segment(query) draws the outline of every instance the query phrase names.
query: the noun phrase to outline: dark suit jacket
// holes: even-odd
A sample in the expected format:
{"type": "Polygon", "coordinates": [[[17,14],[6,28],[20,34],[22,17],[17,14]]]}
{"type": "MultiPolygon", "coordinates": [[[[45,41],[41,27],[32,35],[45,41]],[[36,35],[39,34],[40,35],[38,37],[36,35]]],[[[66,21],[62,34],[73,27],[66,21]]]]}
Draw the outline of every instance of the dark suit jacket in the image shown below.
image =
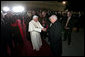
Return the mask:
{"type": "MultiPolygon", "coordinates": [[[[69,27],[71,30],[74,26],[75,22],[75,20],[73,16],[71,16],[71,20],[70,18],[68,25],[66,26],[69,27]]],[[[67,20],[68,17],[66,17],[63,22],[64,26],[65,27],[67,20]]]]}
{"type": "Polygon", "coordinates": [[[61,36],[62,34],[61,35],[62,30],[61,23],[57,21],[53,24],[52,25],[52,26],[48,28],[48,36],[50,41],[53,42],[57,42],[57,40],[61,40],[61,36]]]}
{"type": "Polygon", "coordinates": [[[54,55],[56,56],[60,56],[62,53],[62,42],[61,38],[62,32],[61,34],[62,30],[61,23],[57,21],[53,24],[52,25],[52,26],[48,28],[48,36],[50,43],[51,49],[54,55]]]}

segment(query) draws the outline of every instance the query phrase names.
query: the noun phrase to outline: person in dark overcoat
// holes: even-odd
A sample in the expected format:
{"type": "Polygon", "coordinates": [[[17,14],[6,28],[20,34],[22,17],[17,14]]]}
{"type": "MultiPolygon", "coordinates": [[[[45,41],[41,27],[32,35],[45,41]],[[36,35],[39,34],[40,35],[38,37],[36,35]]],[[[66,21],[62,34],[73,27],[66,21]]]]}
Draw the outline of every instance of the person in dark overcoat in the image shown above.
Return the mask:
{"type": "Polygon", "coordinates": [[[51,22],[50,27],[49,26],[47,30],[48,32],[48,37],[50,44],[51,49],[54,56],[61,56],[62,52],[62,42],[61,37],[62,33],[60,32],[62,32],[62,28],[61,23],[57,21],[57,16],[55,15],[53,15],[49,18],[51,22]]]}

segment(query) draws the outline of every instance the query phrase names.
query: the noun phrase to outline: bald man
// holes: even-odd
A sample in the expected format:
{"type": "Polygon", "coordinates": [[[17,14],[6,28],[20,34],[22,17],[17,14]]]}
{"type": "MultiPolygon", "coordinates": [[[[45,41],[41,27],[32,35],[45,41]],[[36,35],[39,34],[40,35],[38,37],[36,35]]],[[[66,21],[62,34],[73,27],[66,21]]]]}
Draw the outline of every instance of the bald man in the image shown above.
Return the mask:
{"type": "Polygon", "coordinates": [[[33,46],[33,50],[39,51],[40,47],[42,46],[42,42],[40,34],[41,31],[46,31],[46,29],[42,26],[38,20],[38,16],[34,15],[33,18],[34,19],[29,22],[29,30],[31,37],[32,44],[33,46]]]}
{"type": "Polygon", "coordinates": [[[62,50],[62,45],[61,34],[62,30],[61,23],[60,24],[57,20],[57,16],[56,15],[52,15],[49,19],[51,23],[49,28],[48,29],[48,35],[50,43],[50,45],[52,52],[54,56],[61,56],[62,50]]]}

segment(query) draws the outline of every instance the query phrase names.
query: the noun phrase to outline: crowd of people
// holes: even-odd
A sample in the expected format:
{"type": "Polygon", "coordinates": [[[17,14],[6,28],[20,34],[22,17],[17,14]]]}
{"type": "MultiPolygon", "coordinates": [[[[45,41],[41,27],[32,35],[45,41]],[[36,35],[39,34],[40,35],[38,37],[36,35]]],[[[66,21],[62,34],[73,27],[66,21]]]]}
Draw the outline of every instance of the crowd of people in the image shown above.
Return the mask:
{"type": "MultiPolygon", "coordinates": [[[[41,35],[41,37],[40,41],[38,41],[38,45],[39,43],[41,47],[42,43],[40,42],[41,40],[42,39],[44,39],[48,37],[50,42],[51,42],[50,46],[51,46],[52,51],[55,56],[57,56],[61,55],[62,51],[62,43],[61,36],[62,36],[61,32],[64,31],[65,31],[64,36],[64,41],[65,41],[67,37],[68,39],[68,45],[70,45],[71,41],[71,35],[72,29],[73,27],[77,27],[79,30],[79,26],[78,26],[80,18],[80,15],[74,15],[70,12],[63,12],[55,11],[47,10],[43,10],[39,9],[41,10],[29,10],[26,12],[18,14],[20,13],[13,13],[10,11],[9,10],[5,16],[3,11],[2,13],[1,11],[1,36],[0,41],[1,39],[0,43],[1,41],[0,46],[1,44],[0,49],[0,55],[4,56],[8,55],[7,49],[7,45],[8,45],[11,51],[11,56],[14,49],[13,45],[13,41],[16,48],[18,45],[23,46],[25,44],[24,41],[27,40],[31,42],[31,40],[34,48],[32,49],[36,49],[36,48],[37,43],[33,41],[37,40],[36,39],[36,36],[35,39],[32,38],[34,38],[33,35],[35,36],[37,35],[35,34],[32,35],[32,31],[31,33],[32,29],[34,32],[34,30],[39,32],[41,34],[39,35],[38,33],[37,36],[38,34],[37,38],[39,38],[41,35]],[[38,22],[39,21],[38,25],[39,23],[41,27],[42,28],[44,29],[39,30],[38,28],[38,30],[34,27],[32,27],[32,24],[30,25],[31,22],[35,22],[31,20],[35,20],[36,22],[36,18],[38,22]],[[54,50],[56,49],[57,51],[54,50]],[[56,43],[58,44],[55,44],[56,43]]],[[[35,26],[37,25],[35,24],[34,24],[35,26]]],[[[37,49],[38,51],[39,49],[39,48],[37,49]]]]}

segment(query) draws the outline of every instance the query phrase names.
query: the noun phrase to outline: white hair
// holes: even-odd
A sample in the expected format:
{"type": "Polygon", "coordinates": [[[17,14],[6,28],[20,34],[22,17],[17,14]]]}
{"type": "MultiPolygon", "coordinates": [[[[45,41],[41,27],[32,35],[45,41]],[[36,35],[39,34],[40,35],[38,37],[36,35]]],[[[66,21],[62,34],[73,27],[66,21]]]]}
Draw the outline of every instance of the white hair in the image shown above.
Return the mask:
{"type": "Polygon", "coordinates": [[[34,14],[33,19],[38,18],[38,17],[39,16],[35,15],[34,14]]]}
{"type": "Polygon", "coordinates": [[[57,20],[58,19],[56,15],[52,15],[49,19],[56,19],[57,20]]]}

